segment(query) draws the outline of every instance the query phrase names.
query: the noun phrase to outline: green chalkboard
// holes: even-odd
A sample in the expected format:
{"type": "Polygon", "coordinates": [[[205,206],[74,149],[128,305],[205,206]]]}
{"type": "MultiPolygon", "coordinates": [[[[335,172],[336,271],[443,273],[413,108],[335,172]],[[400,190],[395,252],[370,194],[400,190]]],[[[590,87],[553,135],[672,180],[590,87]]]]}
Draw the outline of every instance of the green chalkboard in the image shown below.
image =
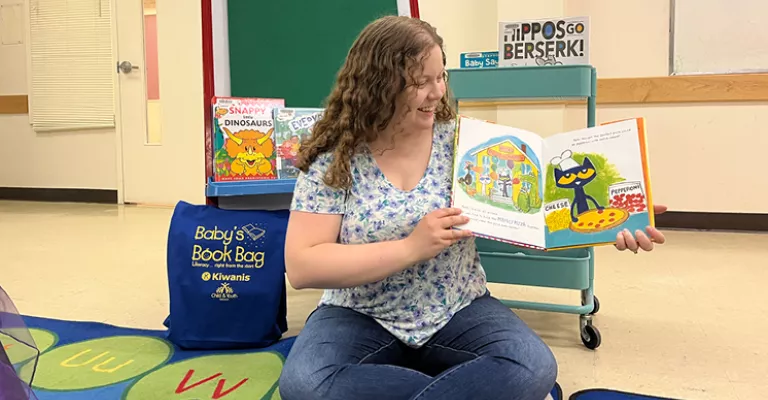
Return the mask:
{"type": "Polygon", "coordinates": [[[288,107],[322,107],[333,85],[336,75],[356,37],[367,24],[380,17],[388,15],[397,15],[397,0],[228,0],[228,33],[230,57],[231,96],[242,97],[267,97],[284,98],[288,107]]]}

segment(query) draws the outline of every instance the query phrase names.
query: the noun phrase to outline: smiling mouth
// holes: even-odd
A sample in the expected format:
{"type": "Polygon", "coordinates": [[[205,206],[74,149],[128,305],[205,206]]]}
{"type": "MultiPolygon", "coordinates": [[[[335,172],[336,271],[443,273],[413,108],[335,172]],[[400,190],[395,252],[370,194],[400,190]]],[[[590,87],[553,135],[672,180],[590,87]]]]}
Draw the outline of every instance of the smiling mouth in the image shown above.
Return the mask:
{"type": "Polygon", "coordinates": [[[434,107],[422,107],[418,108],[418,112],[419,111],[427,113],[434,113],[436,108],[434,107]]]}

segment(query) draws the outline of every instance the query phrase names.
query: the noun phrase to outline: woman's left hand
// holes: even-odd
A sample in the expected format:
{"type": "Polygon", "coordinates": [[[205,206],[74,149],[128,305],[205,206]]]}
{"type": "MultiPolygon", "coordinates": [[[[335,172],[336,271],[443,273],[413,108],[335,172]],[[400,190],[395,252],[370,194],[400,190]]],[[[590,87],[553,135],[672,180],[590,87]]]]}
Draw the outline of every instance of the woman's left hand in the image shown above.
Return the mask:
{"type": "MultiPolygon", "coordinates": [[[[627,230],[622,231],[617,234],[615,246],[618,250],[623,251],[628,249],[636,254],[641,249],[647,251],[653,250],[655,243],[662,244],[665,242],[665,237],[660,231],[653,227],[650,226],[646,228],[646,232],[642,232],[641,230],[635,230],[635,237],[627,230]]],[[[667,207],[663,205],[655,205],[653,210],[654,214],[660,214],[666,211],[667,207]]]]}

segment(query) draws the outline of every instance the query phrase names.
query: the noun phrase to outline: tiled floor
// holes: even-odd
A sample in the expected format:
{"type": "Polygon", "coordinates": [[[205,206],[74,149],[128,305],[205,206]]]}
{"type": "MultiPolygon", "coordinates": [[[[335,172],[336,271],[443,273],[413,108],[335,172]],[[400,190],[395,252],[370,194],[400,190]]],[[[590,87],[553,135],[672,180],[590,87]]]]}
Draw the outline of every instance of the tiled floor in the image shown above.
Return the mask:
{"type": "MultiPolygon", "coordinates": [[[[567,395],[582,388],[603,387],[688,399],[732,399],[747,400],[768,398],[768,234],[668,231],[668,244],[649,254],[620,253],[609,247],[597,251],[596,288],[602,307],[594,322],[603,335],[603,345],[596,351],[586,350],[578,337],[578,316],[525,311],[519,313],[552,347],[560,364],[559,381],[567,395]]],[[[133,327],[161,328],[168,309],[165,254],[170,209],[95,205],[0,202],[0,285],[7,290],[22,313],[57,318],[98,321],[133,327]]],[[[496,296],[539,301],[578,303],[579,293],[535,288],[503,287],[489,285],[496,296]]],[[[289,290],[289,335],[296,334],[319,297],[319,292],[289,290]]]]}

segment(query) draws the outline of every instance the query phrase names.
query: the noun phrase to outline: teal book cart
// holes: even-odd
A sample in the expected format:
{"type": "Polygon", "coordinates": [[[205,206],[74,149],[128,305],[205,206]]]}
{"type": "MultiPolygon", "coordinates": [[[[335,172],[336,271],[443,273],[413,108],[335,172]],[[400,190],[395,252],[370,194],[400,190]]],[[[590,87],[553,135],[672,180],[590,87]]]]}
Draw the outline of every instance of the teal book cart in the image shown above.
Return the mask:
{"type": "MultiPolygon", "coordinates": [[[[581,305],[541,303],[500,299],[502,303],[511,308],[567,313],[579,315],[581,338],[586,348],[595,349],[602,343],[599,331],[592,323],[592,317],[599,309],[598,299],[594,295],[594,248],[571,249],[545,252],[521,248],[488,239],[476,238],[477,246],[489,282],[577,290],[581,291],[581,305]]],[[[448,83],[456,101],[508,101],[528,99],[587,99],[587,127],[595,126],[596,69],[589,65],[509,67],[471,69],[452,69],[448,71],[448,83]]]]}

